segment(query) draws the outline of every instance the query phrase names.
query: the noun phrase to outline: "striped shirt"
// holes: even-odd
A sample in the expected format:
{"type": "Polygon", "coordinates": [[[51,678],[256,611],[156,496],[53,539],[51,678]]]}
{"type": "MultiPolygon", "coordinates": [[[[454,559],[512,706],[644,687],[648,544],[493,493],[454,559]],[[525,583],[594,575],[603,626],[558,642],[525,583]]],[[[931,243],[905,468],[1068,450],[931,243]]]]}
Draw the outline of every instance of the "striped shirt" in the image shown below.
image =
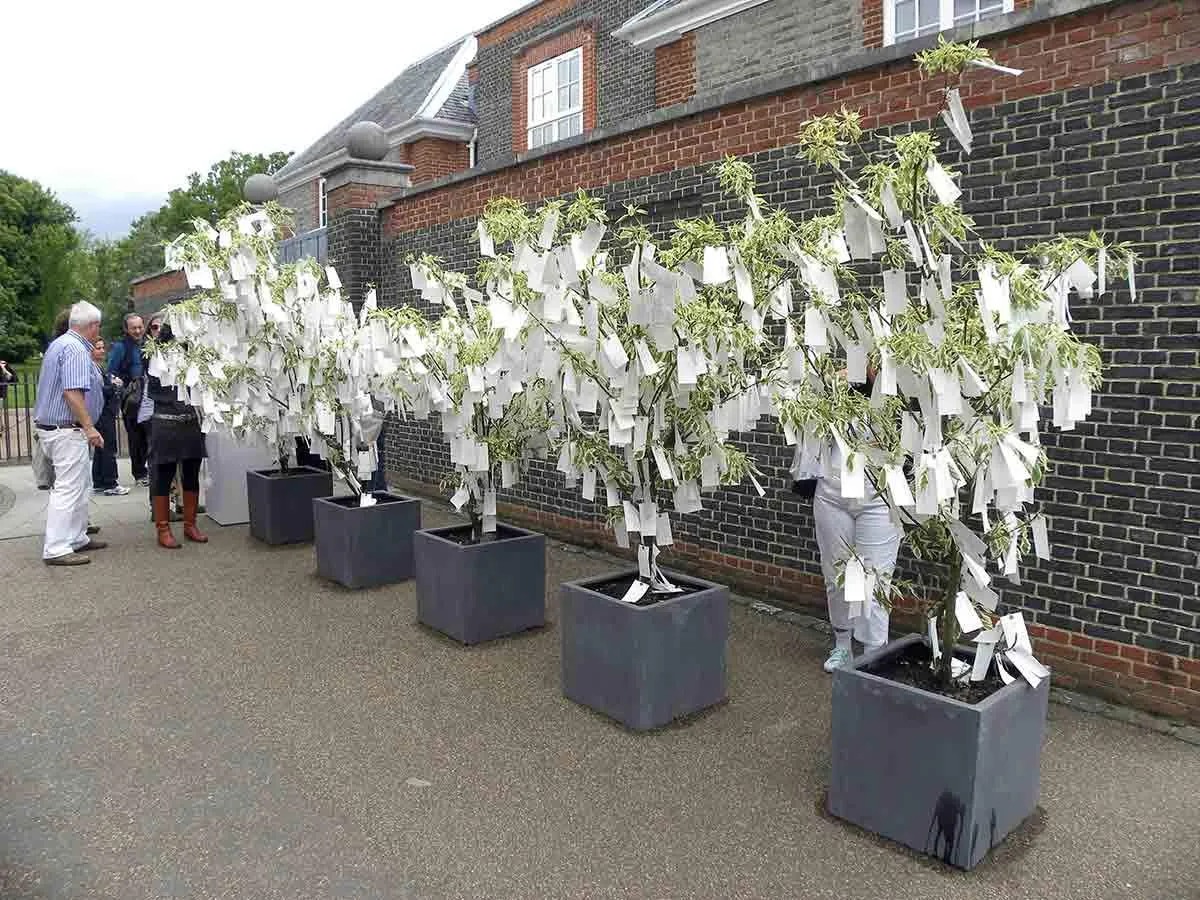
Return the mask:
{"type": "Polygon", "coordinates": [[[96,376],[98,371],[91,358],[92,345],[78,333],[69,330],[50,344],[45,353],[40,370],[34,418],[36,423],[46,425],[73,425],[76,418],[63,397],[63,390],[79,390],[90,393],[101,385],[96,376]]]}
{"type": "Polygon", "coordinates": [[[85,406],[93,424],[97,423],[104,409],[105,402],[104,391],[104,375],[98,365],[92,362],[92,383],[85,395],[85,406]]]}

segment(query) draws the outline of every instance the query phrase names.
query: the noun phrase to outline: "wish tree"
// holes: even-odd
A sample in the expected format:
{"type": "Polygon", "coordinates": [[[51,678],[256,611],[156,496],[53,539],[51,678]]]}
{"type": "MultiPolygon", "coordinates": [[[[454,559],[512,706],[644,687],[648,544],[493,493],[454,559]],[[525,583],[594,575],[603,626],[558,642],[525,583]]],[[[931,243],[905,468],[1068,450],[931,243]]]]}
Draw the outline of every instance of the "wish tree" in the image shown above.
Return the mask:
{"type": "Polygon", "coordinates": [[[275,245],[290,214],[273,202],[257,210],[245,203],[214,226],[201,220],[166,248],[167,267],[182,267],[196,295],[167,307],[168,321],[177,340],[164,346],[149,342],[150,372],[197,407],[203,431],[221,427],[241,442],[261,440],[272,446],[285,472],[297,437],[305,440],[315,452],[326,456],[365,506],[372,500],[362,493],[359,477],[374,470],[372,444],[380,423],[371,406],[367,367],[360,348],[360,322],[343,296],[336,271],[309,258],[281,266],[275,259],[275,245]]]}
{"type": "Polygon", "coordinates": [[[659,502],[669,496],[674,511],[685,515],[703,509],[702,492],[750,479],[762,494],[752,461],[728,439],[732,432],[752,429],[766,409],[765,383],[755,368],[764,357],[762,321],[753,303],[743,303],[752,287],[742,277],[751,263],[719,244],[719,230],[709,221],[680,223],[667,246],[656,247],[636,208],[625,211],[609,250],[599,250],[609,226],[602,203],[581,191],[570,201],[552,201],[533,213],[514,200],[503,198],[490,202],[477,228],[482,258],[478,274],[493,322],[521,340],[526,371],[535,371],[548,397],[558,471],[591,502],[601,490],[618,546],[628,547],[636,534],[639,574],[622,599],[636,603],[646,596],[678,591],[658,567],[660,548],[673,543],[669,509],[659,502]]]}
{"type": "MultiPolygon", "coordinates": [[[[794,264],[800,290],[798,317],[785,338],[790,375],[776,385],[776,402],[784,435],[796,446],[795,477],[821,476],[837,459],[843,497],[860,498],[871,488],[885,499],[914,556],[940,573],[940,587],[920,601],[928,618],[930,646],[943,686],[955,679],[983,680],[993,662],[1005,684],[1022,676],[1035,686],[1049,672],[1035,660],[1021,614],[998,615],[997,575],[1020,585],[1019,561],[1031,548],[1040,559],[1049,559],[1048,523],[1034,496],[1049,464],[1039,437],[1042,404],[1050,403],[1054,427],[1069,431],[1092,410],[1092,391],[1100,382],[1099,352],[1071,333],[1070,304],[1110,290],[1114,270],[1125,276],[1134,293],[1134,256],[1125,245],[1108,245],[1097,235],[1056,237],[1014,255],[979,239],[961,205],[956,172],[938,159],[948,150],[930,130],[883,137],[879,151],[865,151],[857,114],[846,111],[809,120],[799,137],[802,156],[814,167],[833,174],[833,213],[806,220],[779,254],[794,264]],[[963,636],[974,638],[974,665],[953,658],[953,649],[963,636]]],[[[943,121],[952,139],[969,155],[974,137],[956,84],[971,66],[1021,74],[995,64],[979,46],[942,43],[916,57],[925,77],[945,76],[943,121]]],[[[876,572],[850,551],[840,575],[851,604],[889,603],[900,594],[921,592],[876,572]]]]}
{"type": "Polygon", "coordinates": [[[516,487],[530,458],[546,455],[552,435],[546,382],[529,363],[522,340],[522,325],[493,301],[485,303],[482,294],[469,287],[464,274],[447,271],[436,257],[426,255],[409,261],[414,286],[442,314],[433,322],[411,307],[375,309],[367,318],[373,329],[385,329],[394,349],[384,380],[376,385],[377,396],[385,397],[421,419],[432,410],[439,412],[443,435],[449,446],[453,470],[446,485],[453,488],[452,504],[470,518],[473,541],[491,540],[497,531],[497,489],[516,487]]]}

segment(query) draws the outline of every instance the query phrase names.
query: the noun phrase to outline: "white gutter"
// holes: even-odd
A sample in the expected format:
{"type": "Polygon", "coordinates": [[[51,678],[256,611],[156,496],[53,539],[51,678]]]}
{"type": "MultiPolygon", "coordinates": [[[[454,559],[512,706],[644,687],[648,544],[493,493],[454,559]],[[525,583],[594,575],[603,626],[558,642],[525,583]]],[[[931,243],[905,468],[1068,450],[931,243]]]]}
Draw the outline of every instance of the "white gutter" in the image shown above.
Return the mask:
{"type": "Polygon", "coordinates": [[[764,3],[769,0],[683,0],[677,4],[659,12],[653,6],[633,17],[613,32],[613,36],[620,38],[639,48],[651,49],[677,41],[686,33],[716,21],[739,13],[764,3]]]}

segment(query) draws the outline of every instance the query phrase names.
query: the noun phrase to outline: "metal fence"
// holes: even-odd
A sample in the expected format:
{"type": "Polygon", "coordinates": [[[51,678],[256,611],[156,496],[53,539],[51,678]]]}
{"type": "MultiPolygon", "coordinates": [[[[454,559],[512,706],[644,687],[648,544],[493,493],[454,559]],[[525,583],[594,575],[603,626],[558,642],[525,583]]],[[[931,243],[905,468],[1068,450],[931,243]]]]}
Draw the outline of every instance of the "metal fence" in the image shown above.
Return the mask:
{"type": "Polygon", "coordinates": [[[283,264],[294,262],[307,257],[315,258],[319,263],[324,264],[327,259],[327,228],[319,228],[308,232],[279,242],[277,252],[279,262],[283,264]]]}
{"type": "MultiPolygon", "coordinates": [[[[38,377],[36,373],[19,373],[15,382],[0,384],[0,459],[0,464],[12,464],[27,463],[31,460],[36,431],[33,418],[36,399],[38,377]]],[[[126,454],[127,442],[121,417],[117,415],[116,429],[116,452],[119,457],[126,454]]]]}

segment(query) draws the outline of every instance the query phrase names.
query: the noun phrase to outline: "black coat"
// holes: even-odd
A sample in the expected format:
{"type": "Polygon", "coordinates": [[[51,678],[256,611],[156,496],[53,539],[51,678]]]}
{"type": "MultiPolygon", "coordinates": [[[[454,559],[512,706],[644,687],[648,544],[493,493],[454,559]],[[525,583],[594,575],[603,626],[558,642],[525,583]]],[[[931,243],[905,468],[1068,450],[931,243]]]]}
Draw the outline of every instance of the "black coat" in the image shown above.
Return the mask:
{"type": "Polygon", "coordinates": [[[190,404],[178,399],[175,387],[163,386],[157,377],[148,376],[147,387],[149,397],[155,404],[149,443],[150,459],[155,465],[177,462],[187,459],[200,459],[206,456],[205,437],[201,431],[197,410],[190,404]]]}

